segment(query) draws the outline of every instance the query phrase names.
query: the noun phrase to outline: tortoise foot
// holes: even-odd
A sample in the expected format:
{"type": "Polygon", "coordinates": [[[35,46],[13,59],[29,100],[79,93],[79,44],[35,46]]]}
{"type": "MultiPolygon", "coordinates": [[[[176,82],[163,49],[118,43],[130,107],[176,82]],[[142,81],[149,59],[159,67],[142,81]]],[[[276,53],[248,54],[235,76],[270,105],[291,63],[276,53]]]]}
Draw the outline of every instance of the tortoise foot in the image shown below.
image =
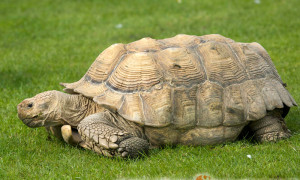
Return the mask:
{"type": "Polygon", "coordinates": [[[292,135],[290,133],[286,132],[269,132],[271,133],[267,133],[262,135],[256,136],[256,139],[261,142],[275,142],[279,140],[288,138],[292,135]]]}
{"type": "Polygon", "coordinates": [[[121,141],[119,146],[118,151],[122,157],[127,158],[135,158],[140,156],[144,153],[147,153],[149,149],[150,144],[145,140],[137,137],[133,137],[126,139],[122,141],[121,141]]]}
{"type": "Polygon", "coordinates": [[[282,118],[280,113],[279,113],[275,111],[274,112],[257,121],[251,122],[250,127],[254,133],[254,136],[257,141],[262,142],[275,142],[282,139],[289,138],[291,135],[290,130],[287,129],[284,119],[282,118]]]}

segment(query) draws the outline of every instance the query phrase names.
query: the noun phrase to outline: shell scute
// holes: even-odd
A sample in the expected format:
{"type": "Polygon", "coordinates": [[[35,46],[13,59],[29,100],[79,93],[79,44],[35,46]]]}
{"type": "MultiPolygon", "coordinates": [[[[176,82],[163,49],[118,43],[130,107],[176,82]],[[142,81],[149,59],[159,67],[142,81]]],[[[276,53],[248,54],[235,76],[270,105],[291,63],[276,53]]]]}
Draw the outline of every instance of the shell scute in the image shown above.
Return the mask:
{"type": "Polygon", "coordinates": [[[131,92],[147,90],[161,82],[162,76],[158,70],[152,56],[152,53],[139,52],[137,53],[133,53],[126,56],[119,65],[119,66],[115,68],[114,72],[112,72],[111,76],[108,78],[107,83],[109,86],[117,91],[126,92],[131,92]]]}
{"type": "Polygon", "coordinates": [[[283,108],[284,106],[280,97],[276,89],[273,85],[272,81],[266,81],[263,88],[262,89],[263,98],[266,106],[266,109],[270,111],[276,108],[283,108]]]}
{"type": "Polygon", "coordinates": [[[282,85],[283,83],[275,67],[275,66],[272,61],[266,50],[259,44],[255,42],[254,43],[250,43],[248,44],[248,48],[250,49],[256,53],[263,58],[268,65],[268,66],[272,71],[273,72],[272,75],[276,78],[274,79],[278,80],[282,85]]]}
{"type": "Polygon", "coordinates": [[[212,41],[199,46],[198,47],[199,52],[201,55],[206,69],[207,77],[210,81],[216,82],[224,86],[227,86],[234,83],[240,83],[248,79],[249,79],[246,74],[244,69],[240,66],[230,48],[226,43],[220,42],[216,42],[212,41]]]}
{"type": "Polygon", "coordinates": [[[116,111],[120,108],[124,100],[124,95],[122,93],[114,92],[108,88],[100,94],[93,98],[94,101],[100,105],[102,105],[108,109],[115,112],[116,111]]]}
{"type": "Polygon", "coordinates": [[[140,96],[142,103],[142,112],[144,113],[145,121],[145,125],[153,126],[158,127],[163,127],[168,125],[172,123],[172,118],[173,120],[172,113],[172,90],[169,86],[165,85],[162,89],[149,92],[142,92],[141,91],[140,96]]]}
{"type": "Polygon", "coordinates": [[[203,127],[215,127],[221,125],[223,120],[222,118],[223,114],[222,110],[223,104],[223,88],[219,85],[215,83],[208,81],[205,82],[198,87],[197,94],[197,125],[203,127]]]}
{"type": "Polygon", "coordinates": [[[203,82],[207,79],[206,78],[205,72],[199,61],[194,53],[189,50],[185,48],[167,48],[157,53],[157,62],[162,69],[161,71],[164,73],[164,78],[168,81],[169,81],[171,85],[179,86],[183,85],[184,86],[190,86],[194,84],[198,84],[203,82]]]}
{"type": "Polygon", "coordinates": [[[136,93],[132,94],[126,94],[124,97],[124,98],[123,102],[118,110],[117,110],[119,114],[123,117],[136,123],[144,125],[145,123],[145,119],[143,113],[142,101],[141,101],[140,97],[140,93],[136,93]]]}
{"type": "Polygon", "coordinates": [[[173,124],[177,127],[181,129],[184,128],[192,127],[196,125],[196,112],[197,110],[196,105],[197,107],[196,95],[198,86],[195,86],[191,88],[175,88],[174,90],[173,97],[173,101],[172,105],[175,110],[173,113],[173,124]]]}
{"type": "Polygon", "coordinates": [[[244,98],[246,114],[245,112],[245,118],[247,121],[251,121],[256,120],[263,118],[266,114],[267,113],[265,105],[261,92],[260,93],[261,88],[261,84],[262,84],[264,80],[250,80],[241,84],[242,93],[242,97],[244,98]]]}
{"type": "Polygon", "coordinates": [[[225,107],[224,112],[224,118],[223,125],[228,126],[233,126],[239,124],[243,124],[245,121],[245,116],[244,111],[245,107],[244,107],[245,102],[244,102],[242,97],[240,84],[236,84],[226,87],[224,90],[224,102],[223,102],[225,107]]]}
{"type": "Polygon", "coordinates": [[[120,59],[122,55],[126,54],[126,48],[125,50],[124,44],[116,44],[112,45],[101,53],[96,59],[89,69],[85,76],[86,76],[86,80],[91,81],[95,83],[101,83],[106,80],[120,59]]]}

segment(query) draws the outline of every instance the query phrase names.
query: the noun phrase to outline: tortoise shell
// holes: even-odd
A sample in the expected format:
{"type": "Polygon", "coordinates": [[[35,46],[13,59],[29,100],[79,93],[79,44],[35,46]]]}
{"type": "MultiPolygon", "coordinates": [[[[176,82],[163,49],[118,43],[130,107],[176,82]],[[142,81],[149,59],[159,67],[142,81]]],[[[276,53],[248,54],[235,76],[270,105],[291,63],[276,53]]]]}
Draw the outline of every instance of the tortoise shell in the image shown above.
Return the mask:
{"type": "Polygon", "coordinates": [[[244,124],[264,117],[268,111],[278,108],[290,107],[297,104],[285,88],[281,79],[265,49],[259,43],[240,43],[216,34],[202,36],[179,35],[166,39],[158,40],[146,38],[127,44],[114,44],[100,54],[83,77],[79,81],[72,83],[62,83],[67,93],[78,93],[93,99],[97,103],[119,114],[129,120],[147,126],[162,127],[173,125],[179,128],[185,128],[197,126],[203,127],[232,126],[244,124]]]}

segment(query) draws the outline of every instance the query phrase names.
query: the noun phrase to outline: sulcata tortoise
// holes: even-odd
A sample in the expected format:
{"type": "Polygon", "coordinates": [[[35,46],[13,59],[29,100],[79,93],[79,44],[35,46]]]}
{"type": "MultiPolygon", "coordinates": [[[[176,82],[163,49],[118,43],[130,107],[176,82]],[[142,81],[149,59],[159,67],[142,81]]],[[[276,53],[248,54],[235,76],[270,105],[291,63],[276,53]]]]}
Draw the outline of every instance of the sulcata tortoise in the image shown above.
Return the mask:
{"type": "Polygon", "coordinates": [[[171,38],[159,40],[146,38],[127,44],[114,44],[100,54],[84,76],[79,81],[72,83],[61,83],[66,93],[55,91],[47,91],[22,101],[18,106],[18,117],[29,127],[45,127],[57,137],[72,145],[79,146],[107,156],[136,157],[142,152],[146,152],[151,147],[156,147],[179,144],[195,146],[200,145],[212,145],[236,140],[243,130],[247,130],[253,133],[254,138],[259,142],[274,141],[289,137],[290,133],[285,124],[284,118],[287,114],[290,107],[298,105],[286,89],[271,60],[265,49],[259,43],[240,43],[216,34],[202,36],[180,35],[171,38]]]}

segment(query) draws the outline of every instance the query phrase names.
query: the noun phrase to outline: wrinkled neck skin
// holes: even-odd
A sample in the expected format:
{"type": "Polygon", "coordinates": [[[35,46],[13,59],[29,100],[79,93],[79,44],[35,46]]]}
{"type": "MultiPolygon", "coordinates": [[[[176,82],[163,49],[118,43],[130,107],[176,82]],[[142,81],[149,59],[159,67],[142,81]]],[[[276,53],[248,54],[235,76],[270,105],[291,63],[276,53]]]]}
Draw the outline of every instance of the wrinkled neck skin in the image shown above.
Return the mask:
{"type": "Polygon", "coordinates": [[[65,125],[68,124],[72,126],[73,127],[77,127],[81,120],[90,115],[95,113],[104,111],[104,108],[97,104],[91,99],[85,97],[81,95],[75,94],[73,95],[60,92],[56,93],[57,99],[57,104],[52,107],[52,109],[49,109],[49,114],[45,121],[45,125],[48,122],[53,121],[57,122],[61,125],[65,125]]]}

